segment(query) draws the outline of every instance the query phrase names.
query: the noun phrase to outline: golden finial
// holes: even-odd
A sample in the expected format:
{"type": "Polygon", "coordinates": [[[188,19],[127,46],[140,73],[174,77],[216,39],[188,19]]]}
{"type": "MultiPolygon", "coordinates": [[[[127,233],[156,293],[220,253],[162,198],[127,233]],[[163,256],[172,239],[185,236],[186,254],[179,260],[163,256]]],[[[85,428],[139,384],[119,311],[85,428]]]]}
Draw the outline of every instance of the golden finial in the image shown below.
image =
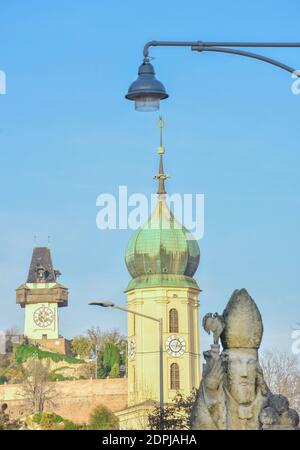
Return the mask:
{"type": "Polygon", "coordinates": [[[154,176],[154,179],[158,180],[159,184],[157,194],[162,195],[166,194],[165,185],[165,180],[169,178],[169,175],[168,175],[164,173],[163,162],[163,154],[165,153],[165,149],[163,145],[163,129],[165,125],[164,119],[160,116],[159,115],[158,124],[158,125],[160,129],[160,145],[158,148],[158,152],[160,156],[159,167],[159,172],[158,174],[154,176]]]}
{"type": "Polygon", "coordinates": [[[160,129],[160,145],[157,150],[159,154],[163,154],[165,153],[165,149],[163,145],[163,130],[165,126],[165,123],[162,117],[163,116],[159,116],[158,121],[158,126],[160,129]]]}

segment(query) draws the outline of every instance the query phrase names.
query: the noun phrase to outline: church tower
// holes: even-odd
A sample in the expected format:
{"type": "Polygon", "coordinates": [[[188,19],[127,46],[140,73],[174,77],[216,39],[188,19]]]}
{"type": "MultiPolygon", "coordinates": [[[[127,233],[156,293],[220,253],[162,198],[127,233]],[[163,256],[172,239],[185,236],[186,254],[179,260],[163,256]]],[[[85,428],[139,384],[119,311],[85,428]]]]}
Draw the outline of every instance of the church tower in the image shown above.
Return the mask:
{"type": "Polygon", "coordinates": [[[24,337],[31,343],[41,343],[42,346],[50,349],[54,349],[62,353],[66,352],[64,339],[59,339],[59,325],[58,308],[63,307],[68,305],[68,289],[64,286],[58,283],[58,278],[61,274],[58,270],[54,270],[50,250],[48,247],[35,247],[33,250],[32,258],[26,283],[20,286],[16,291],[16,301],[25,311],[24,337]]]}
{"type": "MultiPolygon", "coordinates": [[[[128,299],[128,309],[162,320],[163,334],[164,403],[172,402],[177,391],[188,396],[194,387],[199,388],[200,379],[198,312],[199,304],[198,297],[200,289],[193,277],[199,265],[200,253],[198,244],[185,227],[178,222],[169,208],[166,201],[165,180],[169,177],[164,173],[163,156],[165,152],[162,141],[163,122],[160,118],[161,140],[159,150],[159,172],[154,178],[158,181],[157,202],[156,207],[146,223],[134,233],[127,246],[125,256],[126,266],[132,278],[125,292],[128,299]]],[[[128,313],[128,407],[136,405],[150,399],[158,401],[160,389],[159,366],[159,332],[157,322],[128,313]]]]}

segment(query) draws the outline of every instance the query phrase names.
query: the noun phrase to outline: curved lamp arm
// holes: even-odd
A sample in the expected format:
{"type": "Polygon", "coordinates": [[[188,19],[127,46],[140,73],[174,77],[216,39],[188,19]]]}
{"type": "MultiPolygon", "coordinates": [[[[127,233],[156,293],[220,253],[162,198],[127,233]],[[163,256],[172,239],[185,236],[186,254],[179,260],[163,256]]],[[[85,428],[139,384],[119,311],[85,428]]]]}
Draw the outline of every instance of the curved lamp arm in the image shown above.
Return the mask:
{"type": "Polygon", "coordinates": [[[204,47],[200,49],[191,47],[193,48],[191,49],[197,51],[201,52],[202,51],[219,52],[237,55],[239,55],[263,61],[272,65],[276,66],[293,74],[298,77],[300,77],[300,72],[297,72],[297,70],[278,61],[255,53],[230,48],[212,47],[204,47]]]}
{"type": "Polygon", "coordinates": [[[259,60],[271,64],[291,73],[300,78],[300,74],[297,70],[278,61],[258,54],[229,47],[238,47],[275,48],[300,48],[300,43],[266,43],[244,42],[205,42],[199,41],[195,42],[183,41],[151,41],[145,44],[143,52],[144,58],[149,58],[149,48],[153,46],[164,46],[191,47],[191,50],[201,52],[206,51],[219,52],[243,56],[259,60]]]}

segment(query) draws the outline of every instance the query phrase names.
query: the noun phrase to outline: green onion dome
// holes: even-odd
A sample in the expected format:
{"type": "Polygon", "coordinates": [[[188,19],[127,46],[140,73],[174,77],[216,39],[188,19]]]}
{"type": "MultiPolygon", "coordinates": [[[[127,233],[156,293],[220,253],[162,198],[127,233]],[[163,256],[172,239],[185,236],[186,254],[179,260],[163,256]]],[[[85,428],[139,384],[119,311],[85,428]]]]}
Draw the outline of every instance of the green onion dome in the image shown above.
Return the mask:
{"type": "Polygon", "coordinates": [[[196,281],[192,278],[198,267],[200,259],[200,250],[197,242],[188,231],[187,229],[178,222],[168,207],[164,197],[160,195],[156,207],[144,226],[135,231],[127,246],[125,254],[125,260],[128,271],[133,278],[126,291],[136,288],[167,286],[180,287],[191,287],[198,288],[196,281]]]}

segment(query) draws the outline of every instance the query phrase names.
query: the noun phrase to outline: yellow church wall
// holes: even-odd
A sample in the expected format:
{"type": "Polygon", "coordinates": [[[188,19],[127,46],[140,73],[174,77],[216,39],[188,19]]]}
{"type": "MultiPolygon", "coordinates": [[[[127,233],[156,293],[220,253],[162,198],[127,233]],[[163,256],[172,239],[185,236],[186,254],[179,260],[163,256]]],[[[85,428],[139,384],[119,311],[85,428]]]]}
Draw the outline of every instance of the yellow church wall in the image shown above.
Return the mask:
{"type": "MultiPolygon", "coordinates": [[[[164,402],[171,402],[176,394],[177,390],[170,387],[170,367],[173,362],[178,363],[180,376],[180,392],[185,395],[189,395],[193,387],[199,388],[200,376],[198,317],[199,302],[198,298],[199,290],[190,288],[161,288],[135,289],[127,293],[128,297],[128,309],[157,318],[163,318],[163,351],[164,381],[164,402]],[[166,341],[168,337],[173,335],[179,336],[184,339],[186,346],[184,354],[179,357],[171,356],[166,350],[166,341]],[[178,311],[179,323],[179,332],[175,333],[169,331],[169,312],[173,307],[178,311]]],[[[128,389],[129,405],[134,405],[150,399],[159,401],[159,382],[160,378],[159,365],[159,328],[158,323],[146,318],[142,318],[128,313],[128,340],[135,339],[136,345],[136,354],[134,359],[129,358],[128,367],[128,389]]]]}

